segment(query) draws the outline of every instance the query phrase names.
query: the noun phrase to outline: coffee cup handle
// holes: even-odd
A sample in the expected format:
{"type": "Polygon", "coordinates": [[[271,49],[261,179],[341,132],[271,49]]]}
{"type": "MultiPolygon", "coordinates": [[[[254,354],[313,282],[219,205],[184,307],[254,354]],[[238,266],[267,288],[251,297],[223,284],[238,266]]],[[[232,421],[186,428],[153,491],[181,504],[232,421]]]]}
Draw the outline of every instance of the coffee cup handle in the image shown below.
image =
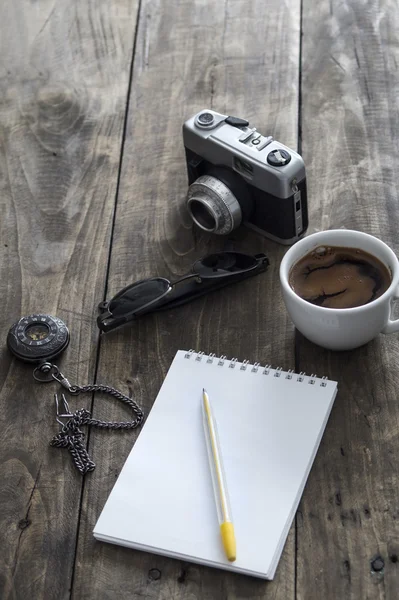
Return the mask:
{"type": "MultiPolygon", "coordinates": [[[[387,323],[382,331],[382,333],[387,334],[399,331],[399,319],[397,319],[393,320],[389,318],[387,323]]],[[[399,286],[398,286],[395,291],[394,295],[392,296],[391,301],[392,303],[392,300],[399,299],[399,286]]]]}

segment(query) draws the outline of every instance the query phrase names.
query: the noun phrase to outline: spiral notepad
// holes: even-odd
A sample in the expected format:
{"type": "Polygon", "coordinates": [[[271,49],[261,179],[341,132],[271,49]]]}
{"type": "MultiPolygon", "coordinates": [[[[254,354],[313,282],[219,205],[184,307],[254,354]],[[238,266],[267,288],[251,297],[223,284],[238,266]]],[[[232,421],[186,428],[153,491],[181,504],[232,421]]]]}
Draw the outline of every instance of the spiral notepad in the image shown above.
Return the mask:
{"type": "Polygon", "coordinates": [[[268,579],[272,579],[332,407],[337,389],[337,383],[312,375],[308,376],[267,366],[188,351],[178,351],[155,401],[154,405],[95,526],[94,535],[97,539],[163,555],[268,579]],[[222,547],[202,423],[201,403],[203,387],[209,393],[218,427],[237,542],[237,559],[233,564],[227,561],[222,547]]]}

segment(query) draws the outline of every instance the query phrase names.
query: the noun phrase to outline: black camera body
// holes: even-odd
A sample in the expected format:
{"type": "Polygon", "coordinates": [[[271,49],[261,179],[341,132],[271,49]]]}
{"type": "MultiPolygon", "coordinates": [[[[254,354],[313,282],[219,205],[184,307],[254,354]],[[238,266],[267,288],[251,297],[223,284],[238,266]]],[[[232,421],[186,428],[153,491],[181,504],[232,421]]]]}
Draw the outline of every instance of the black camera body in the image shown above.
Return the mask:
{"type": "Polygon", "coordinates": [[[306,231],[308,224],[306,174],[302,157],[294,151],[269,137],[262,136],[243,119],[222,115],[210,110],[204,110],[187,121],[182,128],[186,155],[189,185],[187,207],[194,222],[205,231],[226,235],[242,224],[277,242],[288,245],[298,240],[306,231]]]}

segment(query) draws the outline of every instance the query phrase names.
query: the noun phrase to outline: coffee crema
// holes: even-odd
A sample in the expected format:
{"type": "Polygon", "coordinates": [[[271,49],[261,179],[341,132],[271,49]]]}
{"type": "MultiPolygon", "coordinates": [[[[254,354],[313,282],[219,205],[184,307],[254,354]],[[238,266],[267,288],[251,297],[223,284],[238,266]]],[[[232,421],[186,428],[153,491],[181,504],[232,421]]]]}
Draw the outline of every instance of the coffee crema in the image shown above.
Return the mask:
{"type": "Polygon", "coordinates": [[[388,268],[376,257],[360,249],[347,247],[319,246],[298,261],[291,269],[289,275],[289,283],[294,292],[303,299],[315,305],[330,308],[351,308],[365,305],[379,297],[389,288],[392,278],[388,268]]]}

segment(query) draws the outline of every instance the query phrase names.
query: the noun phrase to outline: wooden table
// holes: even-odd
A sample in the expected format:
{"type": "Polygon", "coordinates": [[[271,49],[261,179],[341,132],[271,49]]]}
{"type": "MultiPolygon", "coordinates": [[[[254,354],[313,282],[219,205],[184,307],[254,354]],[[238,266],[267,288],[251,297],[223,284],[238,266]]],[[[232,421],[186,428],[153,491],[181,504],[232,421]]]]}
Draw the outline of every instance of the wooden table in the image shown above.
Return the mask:
{"type": "MultiPolygon", "coordinates": [[[[227,241],[194,230],[183,205],[187,184],[181,127],[184,120],[204,107],[248,118],[255,127],[303,153],[308,175],[310,232],[333,227],[354,228],[380,236],[398,253],[399,16],[395,1],[265,0],[122,0],[87,2],[83,0],[2,0],[0,7],[0,81],[1,325],[0,550],[0,595],[2,599],[118,599],[191,600],[248,599],[252,600],[393,599],[399,598],[399,344],[397,335],[383,336],[355,352],[335,353],[322,350],[295,333],[279,294],[278,267],[286,248],[241,229],[227,241]],[[328,376],[339,381],[339,393],[273,583],[95,542],[91,531],[138,432],[118,434],[92,430],[88,448],[98,468],[83,480],[74,468],[68,453],[48,447],[57,429],[52,398],[57,386],[33,384],[30,367],[12,359],[5,346],[6,333],[14,320],[36,311],[58,315],[71,326],[71,344],[59,363],[72,382],[107,382],[131,394],[148,413],[177,348],[194,348],[328,376]],[[177,277],[187,271],[195,259],[228,243],[237,250],[267,253],[271,263],[268,273],[173,311],[153,315],[101,338],[95,322],[97,303],[136,279],[157,275],[177,277]]],[[[93,400],[93,413],[108,420],[127,418],[118,403],[97,395],[93,400]]],[[[88,397],[72,401],[75,408],[91,405],[88,397]]]]}

